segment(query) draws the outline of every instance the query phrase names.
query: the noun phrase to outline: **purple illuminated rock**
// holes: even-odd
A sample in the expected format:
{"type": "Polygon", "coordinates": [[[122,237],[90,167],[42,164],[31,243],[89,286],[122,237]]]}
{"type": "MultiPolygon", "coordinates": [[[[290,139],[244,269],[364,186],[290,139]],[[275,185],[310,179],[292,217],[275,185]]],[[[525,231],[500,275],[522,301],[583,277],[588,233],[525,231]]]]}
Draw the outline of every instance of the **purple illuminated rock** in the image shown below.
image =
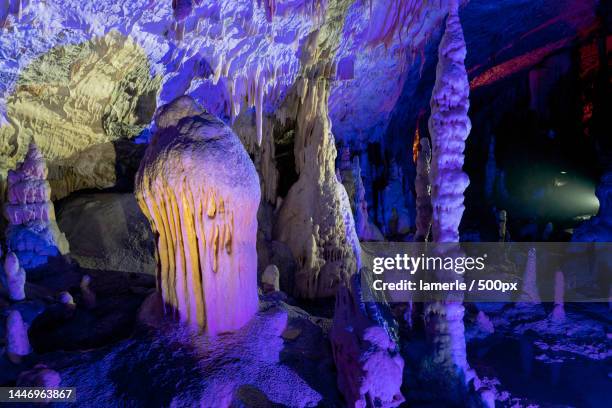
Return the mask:
{"type": "Polygon", "coordinates": [[[43,364],[38,364],[30,370],[22,372],[17,379],[17,387],[38,387],[50,389],[59,387],[61,383],[61,378],[59,373],[43,364]]]}
{"type": "Polygon", "coordinates": [[[53,204],[50,200],[50,189],[47,179],[48,170],[43,157],[34,143],[31,143],[24,161],[13,171],[8,172],[8,201],[4,207],[4,212],[9,224],[6,235],[8,248],[16,254],[22,267],[28,269],[45,263],[49,257],[68,253],[69,245],[64,235],[60,232],[55,219],[55,213],[53,204]]]}
{"type": "Polygon", "coordinates": [[[257,289],[256,216],[260,200],[259,180],[254,166],[239,140],[228,126],[215,117],[203,111],[192,98],[184,96],[160,108],[156,116],[157,131],[147,150],[136,179],[136,194],[139,204],[157,236],[159,289],[166,305],[178,314],[182,322],[211,334],[216,334],[239,329],[254,315],[258,307],[257,289]]]}
{"type": "MultiPolygon", "coordinates": [[[[444,34],[438,49],[438,62],[436,72],[436,79],[430,103],[431,107],[431,115],[429,119],[429,129],[432,145],[431,179],[432,231],[433,241],[439,243],[459,243],[459,227],[464,211],[464,192],[469,183],[469,178],[463,170],[465,142],[471,129],[471,123],[468,115],[470,87],[464,62],[467,51],[460,20],[457,0],[451,1],[444,34]]],[[[460,298],[446,298],[425,305],[425,320],[429,340],[433,347],[433,360],[441,369],[441,375],[452,374],[462,378],[466,385],[476,376],[467,361],[464,319],[465,309],[460,298]]],[[[443,247],[446,256],[461,256],[456,249],[443,247]]],[[[437,279],[446,279],[443,273],[437,279]]]]}
{"type": "Polygon", "coordinates": [[[24,287],[26,279],[26,271],[20,266],[18,257],[12,252],[8,252],[4,261],[4,271],[6,276],[6,280],[9,292],[9,296],[11,300],[17,301],[25,299],[25,294],[24,287]]]}
{"type": "Polygon", "coordinates": [[[21,315],[18,310],[11,310],[8,315],[6,322],[6,345],[7,343],[6,351],[9,360],[18,365],[24,357],[30,354],[31,349],[28,337],[27,325],[24,323],[21,315]]]}

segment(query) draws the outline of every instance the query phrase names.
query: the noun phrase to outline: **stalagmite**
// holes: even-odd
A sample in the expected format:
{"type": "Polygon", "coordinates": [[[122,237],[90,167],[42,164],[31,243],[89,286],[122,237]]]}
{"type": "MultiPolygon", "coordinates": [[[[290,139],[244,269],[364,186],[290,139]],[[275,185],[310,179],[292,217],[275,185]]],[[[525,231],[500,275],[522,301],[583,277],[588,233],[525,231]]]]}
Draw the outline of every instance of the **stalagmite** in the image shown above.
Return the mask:
{"type": "Polygon", "coordinates": [[[433,219],[432,230],[433,237],[436,242],[459,242],[459,225],[464,211],[463,194],[469,183],[469,178],[463,171],[465,142],[471,129],[471,123],[467,114],[469,107],[469,85],[464,63],[466,48],[456,5],[447,18],[445,33],[439,46],[439,59],[436,72],[436,79],[431,100],[431,116],[429,120],[429,129],[433,148],[431,172],[433,219]]]}
{"type": "Polygon", "coordinates": [[[72,309],[76,308],[76,305],[72,296],[68,291],[63,291],[59,293],[58,298],[59,302],[67,307],[67,308],[72,309]]]}
{"type": "Polygon", "coordinates": [[[60,232],[55,219],[55,213],[53,204],[50,200],[50,188],[47,179],[48,170],[43,157],[34,143],[31,143],[27,154],[23,162],[13,171],[9,171],[8,178],[8,201],[4,206],[5,215],[10,224],[6,232],[8,248],[16,254],[22,267],[28,269],[46,263],[48,257],[55,256],[68,253],[68,243],[64,235],[60,232]]]}
{"type": "Polygon", "coordinates": [[[493,324],[489,318],[485,313],[485,312],[481,310],[478,314],[476,322],[478,327],[480,331],[491,334],[494,333],[494,326],[493,324]]]}
{"type": "Polygon", "coordinates": [[[523,278],[522,291],[520,298],[520,302],[526,304],[540,304],[541,302],[538,292],[537,281],[537,269],[536,248],[531,248],[528,252],[527,260],[523,278]]]}
{"type": "Polygon", "coordinates": [[[344,186],[348,194],[351,207],[354,216],[355,228],[358,237],[360,241],[383,241],[384,237],[376,225],[369,221],[368,206],[365,196],[365,190],[361,175],[359,156],[355,156],[351,162],[350,151],[348,146],[344,146],[341,151],[341,157],[338,171],[341,178],[341,182],[344,186]]]}
{"type": "Polygon", "coordinates": [[[369,220],[368,205],[365,195],[366,194],[361,175],[361,169],[359,160],[359,156],[354,156],[352,163],[352,172],[355,182],[355,224],[357,233],[360,240],[367,241],[384,241],[384,237],[376,225],[369,220]]]}
{"type": "Polygon", "coordinates": [[[429,177],[430,177],[431,150],[429,140],[425,138],[420,138],[419,149],[416,162],[416,176],[415,180],[416,200],[416,209],[417,213],[416,220],[416,228],[415,241],[420,242],[427,241],[430,233],[432,218],[431,189],[429,177]]]}
{"type": "Polygon", "coordinates": [[[299,297],[306,298],[329,297],[334,296],[338,285],[343,282],[347,283],[350,276],[357,271],[360,253],[360,249],[346,188],[336,179],[335,162],[336,151],[327,111],[328,103],[328,86],[322,79],[313,82],[302,79],[304,88],[300,91],[303,103],[299,105],[295,143],[296,170],[299,174],[299,179],[291,188],[280,210],[275,234],[277,239],[287,244],[298,262],[298,268],[295,278],[294,294],[299,297]]]}
{"type": "Polygon", "coordinates": [[[405,400],[400,390],[402,382],[404,362],[399,352],[399,347],[390,337],[387,331],[369,318],[365,310],[365,306],[360,295],[361,291],[359,275],[353,275],[350,288],[343,286],[338,290],[336,301],[333,324],[330,334],[334,359],[338,372],[338,387],[344,396],[348,407],[383,407],[390,408],[399,406],[405,400]]]}
{"type": "MultiPolygon", "coordinates": [[[[459,226],[464,210],[464,192],[469,183],[468,175],[463,172],[465,142],[471,129],[471,124],[468,116],[469,100],[469,85],[464,62],[466,54],[466,47],[458,12],[458,1],[452,1],[446,23],[445,31],[438,49],[438,63],[436,73],[436,80],[431,99],[431,116],[429,120],[429,129],[432,145],[431,185],[432,189],[431,199],[433,211],[432,216],[432,231],[433,241],[439,243],[459,243],[459,226]]],[[[476,376],[467,363],[463,316],[464,308],[461,295],[451,299],[445,299],[425,305],[425,320],[428,333],[433,349],[434,362],[462,379],[466,385],[476,376]]],[[[459,256],[460,249],[443,247],[441,251],[447,256],[459,256]]],[[[438,279],[447,279],[442,271],[438,279]]]]}
{"type": "Polygon", "coordinates": [[[28,338],[27,327],[23,321],[20,312],[16,310],[11,310],[8,315],[6,322],[6,342],[7,346],[6,350],[8,359],[15,364],[19,364],[25,356],[30,355],[31,349],[28,338]]]}
{"type": "Polygon", "coordinates": [[[136,194],[139,204],[157,235],[158,265],[158,287],[166,305],[191,327],[200,328],[211,335],[238,329],[254,315],[258,308],[256,236],[257,230],[257,210],[260,200],[260,189],[258,177],[252,162],[235,134],[217,118],[203,111],[191,97],[183,96],[160,108],[156,116],[157,131],[143,158],[136,180],[136,194]]]}
{"type": "Polygon", "coordinates": [[[393,159],[389,166],[389,175],[387,185],[382,193],[382,202],[379,207],[380,213],[380,218],[383,223],[382,228],[384,236],[391,236],[404,235],[410,232],[414,225],[414,215],[408,210],[409,200],[404,193],[403,171],[399,164],[393,159]]]}
{"type": "Polygon", "coordinates": [[[264,293],[272,292],[280,290],[280,273],[278,267],[275,265],[268,265],[264,271],[262,275],[262,279],[261,279],[263,287],[264,293]]]}
{"type": "Polygon", "coordinates": [[[564,275],[562,271],[558,270],[555,274],[554,302],[554,308],[551,316],[552,320],[559,323],[565,321],[564,297],[565,285],[564,279],[564,275]]]}
{"type": "Polygon", "coordinates": [[[4,269],[6,276],[6,280],[9,292],[9,296],[11,300],[18,301],[25,299],[25,294],[24,287],[26,279],[26,273],[24,269],[20,267],[19,261],[16,255],[12,252],[8,252],[4,262],[4,269]]]}
{"type": "Polygon", "coordinates": [[[498,238],[499,242],[506,242],[508,233],[507,232],[507,211],[502,209],[497,213],[498,233],[498,238]]]}
{"type": "Polygon", "coordinates": [[[497,167],[495,155],[495,136],[492,135],[490,141],[487,161],[485,169],[485,175],[484,186],[485,198],[490,201],[493,197],[497,172],[497,167]]]}
{"type": "Polygon", "coordinates": [[[90,287],[91,281],[91,277],[88,275],[84,275],[81,280],[80,285],[81,293],[85,306],[90,309],[94,308],[96,305],[96,295],[94,291],[90,287]]]}

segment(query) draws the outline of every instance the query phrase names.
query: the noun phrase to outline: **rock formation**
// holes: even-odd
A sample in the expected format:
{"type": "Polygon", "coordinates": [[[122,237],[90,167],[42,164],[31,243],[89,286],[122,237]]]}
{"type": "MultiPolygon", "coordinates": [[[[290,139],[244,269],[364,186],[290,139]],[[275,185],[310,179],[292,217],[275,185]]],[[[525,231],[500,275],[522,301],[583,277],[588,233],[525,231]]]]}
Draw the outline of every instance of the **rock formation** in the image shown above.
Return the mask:
{"type": "MultiPolygon", "coordinates": [[[[286,242],[299,264],[295,278],[294,295],[303,298],[329,297],[334,296],[339,283],[348,282],[349,277],[358,270],[360,249],[348,196],[344,187],[337,179],[335,168],[336,150],[328,113],[329,86],[326,77],[319,76],[326,73],[330,76],[331,66],[322,65],[307,71],[297,86],[297,93],[289,104],[297,107],[294,149],[296,171],[300,178],[290,189],[279,212],[275,235],[279,241],[286,242]]],[[[316,50],[319,37],[313,35],[311,48],[316,50]]]]}
{"type": "Polygon", "coordinates": [[[498,171],[497,166],[495,155],[495,136],[491,135],[489,144],[488,155],[485,170],[484,184],[484,188],[485,198],[489,200],[493,199],[495,187],[495,183],[496,177],[498,171]]]}
{"type": "MultiPolygon", "coordinates": [[[[433,241],[439,243],[459,243],[459,226],[464,210],[464,192],[469,183],[469,178],[463,171],[465,142],[471,129],[471,124],[468,116],[469,100],[469,85],[464,62],[466,55],[466,47],[458,11],[458,1],[451,1],[444,34],[438,49],[438,61],[436,73],[436,79],[431,98],[431,115],[429,121],[429,129],[432,145],[432,161],[430,178],[432,187],[431,202],[433,210],[432,217],[432,231],[433,241]]],[[[433,349],[433,359],[435,363],[462,379],[466,384],[476,376],[467,363],[463,318],[465,314],[461,296],[451,299],[444,299],[425,305],[425,317],[427,329],[433,349]]],[[[445,256],[460,256],[458,248],[442,247],[441,251],[446,252],[445,256]]],[[[438,276],[442,281],[446,276],[438,276]]]]}
{"type": "Polygon", "coordinates": [[[404,362],[399,352],[399,347],[390,337],[387,330],[369,318],[360,295],[361,291],[359,275],[352,276],[350,289],[345,286],[339,288],[336,300],[333,324],[330,334],[334,359],[338,373],[338,386],[344,397],[348,407],[396,407],[405,401],[400,389],[402,383],[404,362]]]}
{"type": "Polygon", "coordinates": [[[369,221],[368,204],[365,195],[366,194],[361,175],[361,170],[359,156],[355,156],[351,161],[349,146],[345,146],[342,151],[342,156],[338,170],[341,177],[341,181],[347,192],[350,202],[351,208],[353,212],[356,232],[360,241],[383,241],[384,237],[376,225],[369,221]]]}
{"type": "Polygon", "coordinates": [[[18,365],[24,357],[30,354],[31,350],[28,338],[28,329],[22,318],[21,313],[17,310],[11,310],[8,315],[6,322],[6,342],[7,346],[6,349],[7,355],[10,361],[18,365]]]}
{"type": "Polygon", "coordinates": [[[498,211],[496,215],[497,219],[498,229],[498,241],[501,242],[506,242],[508,237],[507,224],[507,217],[508,219],[507,211],[502,209],[498,211]]]}
{"type": "Polygon", "coordinates": [[[6,280],[10,299],[14,301],[19,301],[25,299],[25,294],[24,287],[26,279],[26,271],[20,266],[18,257],[12,252],[8,252],[4,261],[4,271],[6,275],[6,280]]]}
{"type": "Polygon", "coordinates": [[[49,389],[58,388],[61,383],[61,378],[59,373],[43,364],[38,364],[31,369],[23,372],[22,371],[17,380],[17,387],[39,387],[49,389]]]}
{"type": "Polygon", "coordinates": [[[527,260],[523,277],[522,290],[520,297],[520,302],[526,304],[540,304],[541,302],[538,292],[537,281],[537,266],[536,249],[532,247],[528,252],[527,260]]]}
{"type": "Polygon", "coordinates": [[[133,194],[129,193],[95,193],[93,194],[80,194],[63,199],[61,209],[56,213],[58,225],[65,234],[70,244],[70,256],[78,262],[80,266],[88,269],[120,271],[131,273],[144,273],[154,275],[156,270],[155,247],[156,243],[149,222],[142,212],[133,194]]]}
{"type": "Polygon", "coordinates": [[[601,181],[596,190],[596,195],[599,201],[599,210],[596,216],[592,217],[576,228],[572,237],[572,241],[581,242],[612,242],[612,171],[609,171],[601,177],[601,181]]]}
{"type": "MultiPolygon", "coordinates": [[[[111,141],[136,137],[149,122],[154,111],[161,77],[151,76],[151,66],[143,49],[132,38],[121,34],[116,30],[107,29],[103,34],[89,33],[81,41],[74,37],[69,41],[59,41],[57,48],[50,39],[51,49],[25,46],[29,49],[21,53],[20,70],[6,71],[6,64],[0,70],[15,75],[13,84],[6,83],[0,86],[0,94],[7,88],[15,88],[4,97],[0,97],[0,112],[6,107],[7,126],[0,126],[0,178],[25,156],[29,141],[35,141],[48,163],[50,172],[49,183],[58,190],[52,193],[53,198],[60,198],[78,189],[108,187],[115,182],[115,153],[111,141]]],[[[44,13],[51,13],[54,8],[46,7],[44,13]]],[[[58,8],[67,9],[67,5],[62,3],[58,8]]],[[[132,30],[118,30],[126,33],[132,30]]]]}
{"type": "Polygon", "coordinates": [[[360,240],[367,241],[383,241],[384,237],[377,226],[369,220],[368,205],[365,195],[366,193],[361,175],[361,170],[359,156],[354,156],[352,163],[352,171],[355,181],[355,221],[357,233],[360,240]]]}
{"type": "Polygon", "coordinates": [[[494,333],[494,325],[484,311],[480,310],[478,314],[476,320],[477,325],[480,331],[484,332],[485,333],[490,334],[494,333]]]}
{"type": "Polygon", "coordinates": [[[59,302],[64,305],[69,309],[73,309],[77,307],[72,296],[68,291],[63,291],[59,293],[58,298],[59,302]]]}
{"type": "Polygon", "coordinates": [[[65,236],[60,232],[55,219],[55,213],[53,204],[50,200],[50,188],[46,179],[48,172],[44,159],[35,144],[31,143],[24,161],[13,171],[9,171],[8,178],[8,201],[4,206],[5,215],[9,222],[9,226],[6,234],[8,248],[16,254],[21,265],[26,269],[38,266],[45,263],[49,257],[68,253],[69,247],[65,236]]]}
{"type": "Polygon", "coordinates": [[[91,277],[88,275],[84,275],[81,280],[80,285],[81,294],[85,307],[91,309],[96,306],[96,295],[94,291],[90,288],[91,282],[91,277]]]}
{"type": "Polygon", "coordinates": [[[416,226],[415,241],[420,242],[428,240],[430,233],[432,218],[431,189],[430,180],[431,153],[431,149],[428,138],[420,138],[419,149],[417,157],[416,169],[417,173],[415,180],[416,202],[416,226]]]}
{"type": "Polygon", "coordinates": [[[278,268],[274,265],[268,265],[264,271],[261,279],[263,287],[264,293],[272,292],[280,290],[280,273],[278,268]]]}
{"type": "Polygon", "coordinates": [[[212,334],[238,329],[252,317],[258,308],[257,290],[256,215],[260,200],[260,187],[256,171],[248,155],[234,133],[218,119],[205,112],[189,97],[181,97],[162,107],[156,115],[157,130],[147,150],[136,179],[136,194],[139,204],[157,235],[158,263],[158,285],[165,303],[177,313],[181,321],[212,334]]]}
{"type": "Polygon", "coordinates": [[[466,47],[456,5],[446,20],[446,29],[438,50],[439,58],[436,73],[436,79],[431,100],[431,116],[429,120],[429,129],[432,145],[431,179],[433,216],[432,232],[435,242],[459,242],[459,225],[464,211],[463,194],[469,183],[469,178],[463,171],[465,142],[471,130],[471,123],[467,114],[469,107],[469,86],[464,61],[466,54],[466,47]]]}
{"type": "Polygon", "coordinates": [[[565,316],[564,302],[565,282],[564,275],[562,271],[559,270],[555,272],[554,304],[554,306],[551,317],[554,322],[560,323],[565,321],[566,315],[565,316]]]}
{"type": "Polygon", "coordinates": [[[404,193],[404,178],[402,170],[398,163],[394,160],[390,162],[388,182],[382,193],[382,204],[379,208],[380,212],[379,218],[382,222],[382,228],[384,236],[395,236],[408,234],[414,226],[415,220],[409,209],[411,203],[404,193]]]}

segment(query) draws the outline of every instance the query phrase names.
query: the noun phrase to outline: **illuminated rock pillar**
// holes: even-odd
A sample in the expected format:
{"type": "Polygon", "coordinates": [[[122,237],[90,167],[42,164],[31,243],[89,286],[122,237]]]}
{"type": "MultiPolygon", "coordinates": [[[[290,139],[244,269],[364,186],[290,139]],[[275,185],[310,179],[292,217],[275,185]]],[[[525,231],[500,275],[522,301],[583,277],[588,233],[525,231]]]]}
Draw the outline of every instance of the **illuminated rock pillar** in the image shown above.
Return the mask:
{"type": "Polygon", "coordinates": [[[17,256],[12,252],[8,252],[4,262],[4,267],[10,300],[19,301],[25,299],[25,294],[24,287],[26,279],[26,272],[20,265],[17,256]]]}
{"type": "Polygon", "coordinates": [[[20,265],[27,269],[46,264],[48,257],[69,253],[69,245],[64,235],[60,232],[55,219],[54,205],[50,199],[51,191],[47,178],[48,170],[44,158],[35,144],[31,143],[24,160],[15,170],[8,173],[8,187],[7,202],[4,207],[5,215],[9,222],[9,226],[6,233],[8,249],[17,255],[20,265]]]}
{"type": "Polygon", "coordinates": [[[23,321],[21,314],[18,310],[11,310],[7,316],[6,325],[6,350],[8,359],[15,364],[19,364],[23,358],[30,354],[31,349],[28,337],[28,327],[23,321]]]}
{"type": "MultiPolygon", "coordinates": [[[[431,116],[429,120],[429,129],[432,145],[432,158],[430,179],[432,188],[431,202],[433,211],[432,218],[432,229],[433,241],[439,243],[459,243],[459,226],[464,210],[464,192],[469,183],[469,178],[463,171],[465,142],[471,129],[471,123],[467,114],[469,107],[469,84],[465,67],[466,47],[458,12],[458,3],[453,1],[446,22],[446,28],[437,52],[439,58],[436,73],[436,79],[430,103],[431,107],[431,116]]],[[[463,377],[466,383],[476,376],[467,363],[464,329],[462,295],[452,299],[446,298],[426,305],[425,317],[432,346],[434,362],[463,377]]],[[[444,247],[444,256],[459,256],[460,248],[444,247]]],[[[447,279],[446,275],[439,279],[447,279]]],[[[460,276],[455,274],[452,279],[460,276]]]]}
{"type": "Polygon", "coordinates": [[[213,116],[203,111],[191,97],[183,96],[160,108],[156,118],[158,130],[147,150],[136,178],[136,194],[139,204],[157,235],[158,263],[158,286],[165,304],[178,314],[181,321],[212,334],[235,330],[244,325],[258,310],[256,237],[257,229],[256,215],[260,200],[259,180],[254,166],[239,140],[229,127],[213,116]]]}
{"type": "Polygon", "coordinates": [[[277,239],[287,244],[298,262],[298,269],[295,276],[295,296],[302,298],[314,298],[334,296],[339,285],[343,283],[348,284],[350,276],[357,272],[359,263],[360,249],[349,199],[346,190],[336,177],[335,165],[336,151],[328,111],[329,86],[323,78],[308,80],[303,78],[300,84],[301,100],[297,114],[295,147],[296,169],[299,174],[299,179],[290,189],[280,211],[275,232],[277,239]]]}

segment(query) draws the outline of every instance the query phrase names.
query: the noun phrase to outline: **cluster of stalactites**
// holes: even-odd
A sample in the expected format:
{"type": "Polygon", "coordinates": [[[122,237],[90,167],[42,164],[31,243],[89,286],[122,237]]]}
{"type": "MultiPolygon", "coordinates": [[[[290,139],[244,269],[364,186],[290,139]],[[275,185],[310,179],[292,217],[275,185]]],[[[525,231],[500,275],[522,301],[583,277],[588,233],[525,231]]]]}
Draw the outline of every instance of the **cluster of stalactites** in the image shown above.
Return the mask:
{"type": "Polygon", "coordinates": [[[432,94],[429,127],[433,151],[431,167],[431,175],[433,219],[432,230],[434,242],[459,242],[459,226],[464,210],[464,192],[469,183],[469,178],[463,171],[465,142],[471,129],[471,123],[468,116],[469,100],[469,84],[464,63],[466,52],[466,47],[457,8],[453,8],[447,18],[445,32],[439,46],[439,57],[436,74],[436,80],[432,94]]]}
{"type": "MultiPolygon", "coordinates": [[[[302,0],[299,7],[302,11],[314,16],[321,16],[327,5],[327,0],[302,0]]],[[[278,9],[278,0],[257,0],[257,5],[264,8],[266,15],[267,20],[271,22],[278,9]]]]}
{"type": "Polygon", "coordinates": [[[367,36],[368,42],[374,45],[383,43],[388,47],[392,42],[396,34],[401,38],[402,34],[408,31],[414,22],[418,22],[421,14],[427,5],[428,1],[416,0],[370,0],[370,19],[367,36]]]}

